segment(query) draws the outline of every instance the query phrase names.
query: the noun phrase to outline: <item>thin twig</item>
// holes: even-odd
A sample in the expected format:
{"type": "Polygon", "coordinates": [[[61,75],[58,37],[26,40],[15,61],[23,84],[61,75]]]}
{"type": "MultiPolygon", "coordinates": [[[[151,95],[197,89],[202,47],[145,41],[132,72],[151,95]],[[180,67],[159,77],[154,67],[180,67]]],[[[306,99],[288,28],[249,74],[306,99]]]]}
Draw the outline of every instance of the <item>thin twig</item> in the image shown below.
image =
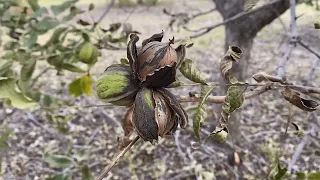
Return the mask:
{"type": "Polygon", "coordinates": [[[291,17],[290,24],[290,42],[282,59],[278,68],[278,71],[277,76],[281,77],[281,78],[285,77],[286,62],[288,61],[291,55],[292,51],[296,45],[298,37],[296,22],[296,0],[290,0],[290,13],[291,17]]]}
{"type": "Polygon", "coordinates": [[[110,10],[113,5],[114,5],[115,1],[116,0],[111,0],[110,4],[106,7],[104,11],[100,17],[94,24],[93,28],[94,30],[96,26],[100,23],[101,23],[101,22],[110,10]]]}
{"type": "Polygon", "coordinates": [[[305,43],[300,39],[299,41],[298,39],[298,43],[303,47],[316,56],[316,57],[320,59],[320,53],[316,52],[316,50],[315,50],[307,44],[305,43]]]}
{"type": "Polygon", "coordinates": [[[318,66],[320,65],[320,58],[319,58],[315,60],[308,75],[308,77],[307,81],[310,81],[312,78],[317,67],[318,66]]]}
{"type": "Polygon", "coordinates": [[[109,166],[109,167],[105,169],[101,175],[99,176],[98,180],[103,180],[103,179],[110,171],[123,155],[129,150],[130,150],[133,145],[139,140],[139,136],[136,137],[136,138],[131,141],[131,143],[126,146],[120,153],[112,162],[109,166]]]}

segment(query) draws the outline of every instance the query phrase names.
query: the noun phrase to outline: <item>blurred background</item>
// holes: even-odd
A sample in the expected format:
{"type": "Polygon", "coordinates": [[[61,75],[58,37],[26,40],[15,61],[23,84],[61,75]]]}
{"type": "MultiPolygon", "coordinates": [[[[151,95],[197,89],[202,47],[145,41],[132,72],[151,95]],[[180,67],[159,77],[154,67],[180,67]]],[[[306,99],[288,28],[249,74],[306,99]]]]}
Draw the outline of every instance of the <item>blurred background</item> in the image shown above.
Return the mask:
{"type": "MultiPolygon", "coordinates": [[[[98,0],[80,0],[74,4],[78,9],[86,11],[92,2],[94,8],[88,12],[78,14],[65,23],[76,26],[86,23],[92,24],[103,17],[99,23],[100,28],[106,29],[117,23],[121,25],[111,36],[105,36],[110,42],[106,48],[101,48],[101,55],[96,63],[91,67],[90,74],[94,82],[110,64],[119,63],[121,58],[126,58],[127,33],[136,32],[140,37],[139,46],[143,39],[164,31],[164,41],[171,39],[188,39],[194,45],[187,49],[186,57],[192,59],[210,82],[217,82],[221,80],[219,63],[228,46],[233,45],[241,47],[244,52],[236,73],[238,78],[249,83],[255,83],[252,75],[261,71],[276,75],[281,61],[286,53],[292,37],[291,20],[289,0],[268,1],[216,0],[118,0],[114,1],[98,0]],[[240,13],[241,17],[230,20],[240,13]]],[[[320,166],[320,114],[319,110],[309,113],[292,106],[284,100],[279,90],[277,89],[246,100],[235,121],[230,121],[230,136],[225,144],[209,138],[199,145],[191,126],[197,103],[191,102],[181,104],[189,114],[189,126],[185,129],[178,128],[174,135],[159,139],[159,143],[155,145],[139,140],[109,173],[106,179],[164,179],[168,180],[185,179],[267,179],[274,167],[274,159],[278,160],[282,167],[289,168],[287,179],[299,179],[296,174],[319,172],[320,166]],[[295,127],[290,125],[287,129],[288,119],[298,125],[304,136],[297,136],[295,127]]],[[[0,114],[1,130],[1,180],[49,179],[63,180],[72,179],[91,179],[98,176],[119,152],[118,138],[123,136],[122,122],[126,111],[125,107],[105,105],[96,96],[93,91],[93,96],[82,95],[77,97],[70,96],[68,85],[81,76],[77,73],[66,71],[59,72],[45,61],[37,62],[32,78],[38,77],[32,85],[32,92],[39,92],[41,96],[39,104],[27,109],[17,109],[2,101],[0,114]]],[[[297,44],[292,51],[286,65],[286,79],[293,83],[297,84],[320,87],[319,57],[297,44]]],[[[300,1],[296,7],[296,30],[300,39],[319,54],[320,50],[320,30],[314,27],[320,22],[319,1],[300,1]]],[[[207,135],[213,131],[218,122],[220,104],[208,103],[208,114],[201,133],[207,135]]],[[[200,87],[192,86],[173,89],[173,94],[187,96],[200,91],[200,87]]],[[[5,42],[11,41],[9,30],[5,28],[3,23],[0,32],[1,56],[5,54],[4,46],[5,42]]],[[[38,36],[36,43],[43,46],[49,41],[57,26],[38,36]]],[[[39,0],[40,7],[49,7],[66,2],[62,0],[39,0]]],[[[19,5],[9,11],[21,13],[28,2],[21,0],[19,5]]],[[[224,95],[223,88],[217,88],[212,95],[224,95]]],[[[177,76],[180,80],[188,82],[179,71],[177,76]]],[[[12,70],[20,71],[21,66],[17,66],[12,70]]],[[[93,32],[100,37],[102,32],[93,32]]],[[[78,66],[85,69],[85,63],[78,66]]],[[[34,14],[31,9],[27,13],[34,14]]],[[[78,36],[70,37],[76,39],[78,36]]]]}

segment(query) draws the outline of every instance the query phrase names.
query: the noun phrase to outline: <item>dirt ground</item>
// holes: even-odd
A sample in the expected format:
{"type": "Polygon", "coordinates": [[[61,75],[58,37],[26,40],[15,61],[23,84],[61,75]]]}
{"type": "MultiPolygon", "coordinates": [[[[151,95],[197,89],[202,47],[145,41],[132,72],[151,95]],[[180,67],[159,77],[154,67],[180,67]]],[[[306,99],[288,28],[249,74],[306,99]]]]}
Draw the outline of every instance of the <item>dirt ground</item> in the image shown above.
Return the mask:
{"type": "MultiPolygon", "coordinates": [[[[242,176],[246,179],[266,179],[271,165],[271,160],[267,155],[282,148],[282,155],[280,159],[282,165],[287,166],[290,162],[294,153],[301,144],[305,143],[301,154],[293,167],[293,173],[305,171],[320,171],[320,111],[305,113],[284,101],[279,89],[275,89],[257,97],[246,100],[242,110],[240,125],[242,142],[237,145],[231,139],[225,144],[219,143],[209,140],[199,146],[192,131],[192,118],[194,113],[191,109],[197,104],[184,102],[183,106],[188,110],[190,122],[187,129],[178,129],[174,136],[160,139],[156,146],[141,140],[128,152],[112,170],[106,179],[164,179],[168,180],[183,179],[237,179],[242,176]],[[281,140],[288,118],[303,128],[305,136],[299,137],[294,134],[295,130],[290,125],[284,145],[280,145],[281,140]],[[242,167],[233,167],[228,164],[227,156],[235,151],[241,155],[243,163],[242,167]]],[[[5,151],[2,167],[4,173],[0,179],[11,180],[44,179],[48,177],[62,173],[73,173],[72,179],[81,179],[81,171],[79,167],[71,167],[64,169],[58,169],[52,168],[44,161],[43,152],[48,151],[59,154],[65,154],[88,166],[96,177],[105,168],[120,151],[117,146],[117,138],[123,135],[121,124],[126,109],[122,107],[87,107],[91,105],[104,104],[95,97],[83,97],[74,99],[69,96],[66,84],[71,82],[75,75],[56,77],[54,71],[50,72],[37,83],[42,84],[43,90],[47,93],[70,102],[78,107],[58,107],[54,111],[62,116],[70,116],[68,123],[69,134],[61,134],[46,116],[45,110],[38,107],[31,110],[14,110],[9,107],[4,107],[0,114],[0,118],[5,117],[1,122],[3,127],[8,127],[14,131],[9,143],[11,148],[5,151]]],[[[191,33],[176,29],[169,31],[168,26],[170,18],[162,13],[163,7],[173,12],[196,12],[210,9],[215,6],[208,0],[191,1],[185,0],[166,1],[154,7],[144,7],[112,8],[101,25],[118,22],[130,22],[137,31],[141,32],[141,40],[164,29],[165,33],[165,40],[174,36],[178,38],[188,37],[191,33]]],[[[249,67],[247,71],[248,77],[247,82],[254,82],[251,75],[260,71],[275,74],[287,43],[280,44],[286,33],[282,29],[281,20],[289,28],[289,17],[287,13],[260,32],[255,40],[249,67]]],[[[212,82],[219,78],[219,59],[223,54],[224,32],[222,27],[194,41],[195,45],[187,50],[187,57],[195,61],[198,66],[212,82]]],[[[316,58],[311,54],[301,47],[297,46],[287,64],[287,80],[301,85],[307,79],[310,86],[320,86],[320,70],[318,65],[312,78],[307,77],[316,58]]],[[[304,5],[298,7],[297,13],[304,15],[298,21],[298,31],[302,38],[320,53],[320,32],[312,27],[315,19],[320,17],[320,13],[304,5]]],[[[126,51],[109,51],[105,50],[102,57],[92,71],[95,79],[99,76],[108,65],[119,62],[119,58],[126,57],[126,51]]],[[[200,18],[191,23],[190,27],[195,29],[215,23],[221,22],[221,18],[217,12],[200,18]]],[[[214,111],[215,105],[209,105],[209,114],[204,126],[204,134],[213,130],[217,121],[214,111]]],[[[197,91],[198,88],[185,87],[179,89],[179,94],[187,96],[189,92],[197,91]]],[[[93,17],[99,17],[105,5],[101,3],[93,13],[93,17]]],[[[179,77],[184,80],[179,72],[179,77]]]]}

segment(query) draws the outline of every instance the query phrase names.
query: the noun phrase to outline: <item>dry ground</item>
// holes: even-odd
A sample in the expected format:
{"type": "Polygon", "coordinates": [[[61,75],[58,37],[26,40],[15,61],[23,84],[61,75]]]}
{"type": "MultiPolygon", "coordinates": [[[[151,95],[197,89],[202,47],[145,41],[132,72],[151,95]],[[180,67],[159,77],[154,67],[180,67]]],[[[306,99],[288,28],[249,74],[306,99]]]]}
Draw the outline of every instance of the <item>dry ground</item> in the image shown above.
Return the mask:
{"type": "MultiPolygon", "coordinates": [[[[320,171],[320,137],[319,133],[320,123],[320,111],[309,114],[289,105],[282,97],[279,90],[273,90],[257,97],[246,100],[241,118],[241,136],[244,141],[235,146],[230,139],[227,144],[218,144],[210,140],[201,146],[195,145],[196,140],[192,132],[192,124],[193,110],[189,111],[190,124],[186,130],[178,130],[175,136],[161,139],[158,144],[154,146],[147,142],[139,141],[113,169],[107,179],[237,179],[240,175],[247,179],[266,179],[271,163],[266,152],[280,148],[279,142],[288,118],[300,125],[308,136],[305,146],[292,171],[320,171]],[[227,154],[235,150],[241,154],[244,166],[240,168],[233,168],[227,164],[227,154]]],[[[58,108],[54,111],[64,116],[71,116],[68,124],[69,134],[61,134],[45,115],[45,110],[37,108],[31,110],[19,110],[12,112],[11,108],[5,107],[0,117],[7,117],[1,121],[2,125],[11,128],[14,132],[10,141],[11,148],[6,151],[2,166],[4,171],[2,178],[7,180],[44,179],[49,176],[65,172],[74,172],[73,179],[81,179],[79,168],[55,169],[50,167],[43,159],[43,151],[49,150],[58,154],[66,154],[80,160],[84,151],[89,159],[85,161],[96,176],[108,164],[119,151],[117,147],[117,137],[124,135],[120,124],[126,109],[122,107],[88,107],[76,108],[70,107],[58,108]]],[[[113,8],[108,14],[102,24],[107,24],[117,22],[130,22],[136,30],[142,33],[142,39],[165,29],[165,40],[174,36],[179,37],[185,37],[191,33],[166,30],[170,18],[162,13],[163,7],[176,12],[206,10],[213,6],[210,1],[202,0],[196,1],[178,0],[173,2],[167,1],[155,7],[120,8],[113,8]]],[[[271,73],[275,73],[285,49],[286,43],[280,45],[285,33],[279,20],[275,20],[272,24],[261,31],[255,41],[248,71],[248,82],[254,82],[249,78],[253,74],[261,70],[271,73]]],[[[217,79],[219,75],[218,62],[223,53],[224,34],[222,26],[211,33],[196,40],[194,46],[188,50],[187,57],[195,61],[201,70],[213,81],[217,79]]],[[[102,104],[96,97],[84,97],[73,99],[68,95],[66,84],[70,83],[75,76],[67,76],[56,77],[54,72],[50,72],[40,79],[44,92],[71,102],[78,106],[102,104]]],[[[308,77],[312,64],[317,58],[298,46],[294,51],[287,67],[287,75],[289,80],[298,84],[308,77]]],[[[304,40],[320,52],[320,32],[312,28],[313,20],[320,17],[313,9],[305,6],[300,6],[297,12],[304,15],[298,20],[299,32],[304,40]]],[[[299,144],[305,138],[294,135],[294,127],[289,127],[289,134],[282,148],[283,155],[280,160],[285,167],[290,161],[299,144]]],[[[116,63],[122,57],[126,55],[124,51],[104,51],[103,57],[95,67],[93,76],[97,78],[109,64],[116,63]]],[[[215,13],[201,18],[189,26],[196,28],[221,21],[221,17],[215,13]]],[[[214,106],[209,106],[210,112],[205,124],[205,131],[213,130],[217,120],[212,110],[214,106]]],[[[320,70],[317,66],[314,76],[310,79],[309,85],[320,86],[320,70]]],[[[185,95],[199,89],[195,88],[179,88],[179,94],[185,95]]],[[[102,2],[94,13],[95,18],[99,16],[105,6],[102,2]]],[[[280,18],[288,26],[289,15],[286,14],[280,18]]],[[[197,104],[185,103],[184,108],[190,109],[197,104]]]]}

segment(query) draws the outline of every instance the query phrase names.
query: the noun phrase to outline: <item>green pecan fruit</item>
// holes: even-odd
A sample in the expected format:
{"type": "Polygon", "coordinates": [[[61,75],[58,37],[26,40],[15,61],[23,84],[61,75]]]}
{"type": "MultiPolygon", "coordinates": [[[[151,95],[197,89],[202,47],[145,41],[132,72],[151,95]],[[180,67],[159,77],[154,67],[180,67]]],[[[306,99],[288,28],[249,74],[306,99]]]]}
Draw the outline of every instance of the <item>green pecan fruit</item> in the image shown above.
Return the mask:
{"type": "Polygon", "coordinates": [[[99,53],[97,47],[95,47],[92,43],[88,42],[84,42],[81,46],[80,44],[80,49],[78,55],[79,60],[84,63],[87,64],[92,64],[96,63],[99,53]]]}
{"type": "Polygon", "coordinates": [[[102,100],[116,105],[124,106],[128,106],[132,105],[136,95],[139,89],[139,87],[135,79],[133,78],[130,67],[126,65],[120,64],[116,64],[108,67],[105,71],[103,75],[97,80],[96,89],[98,97],[102,100]]]}

